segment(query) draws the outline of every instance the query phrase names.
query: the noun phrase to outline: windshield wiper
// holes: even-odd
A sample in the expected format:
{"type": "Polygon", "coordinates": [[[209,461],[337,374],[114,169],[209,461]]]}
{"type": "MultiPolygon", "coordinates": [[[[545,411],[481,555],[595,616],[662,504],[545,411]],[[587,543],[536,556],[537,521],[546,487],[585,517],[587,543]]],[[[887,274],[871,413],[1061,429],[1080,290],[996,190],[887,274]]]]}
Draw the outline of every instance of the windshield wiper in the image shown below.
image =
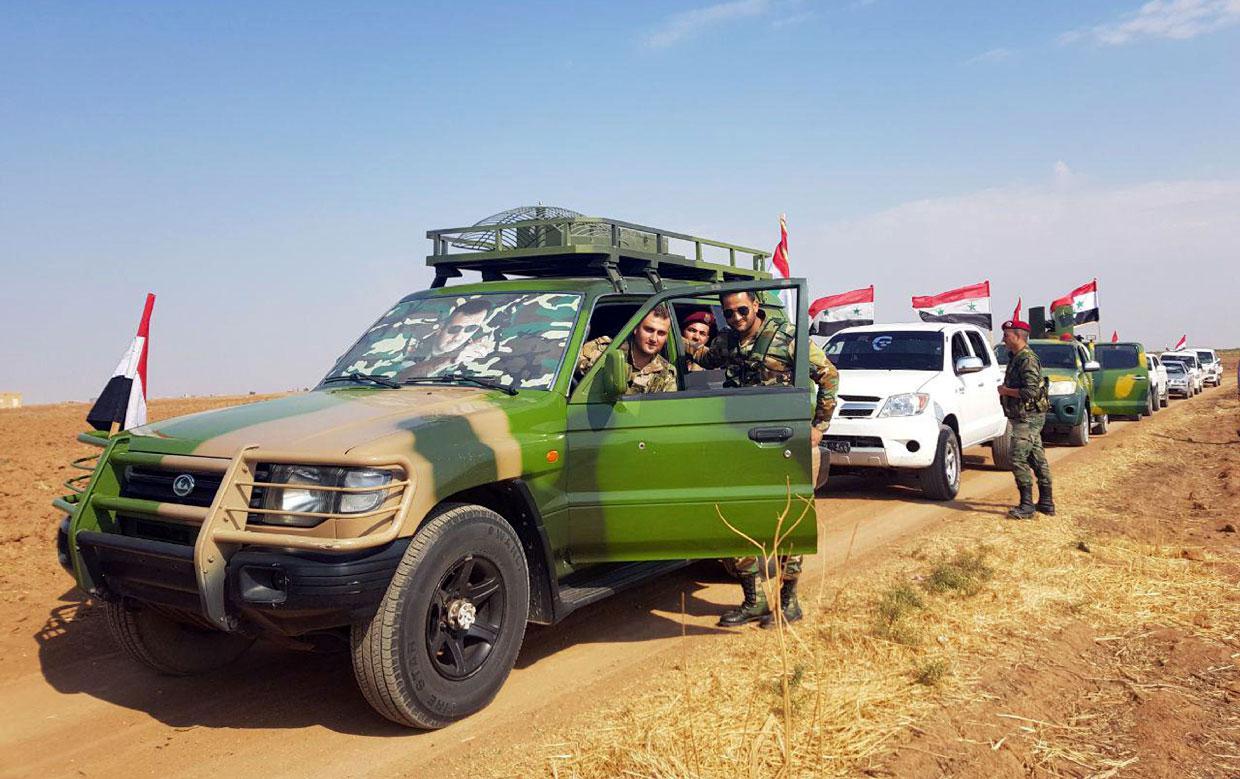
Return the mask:
{"type": "Polygon", "coordinates": [[[493,380],[476,376],[461,374],[445,374],[447,375],[434,376],[412,377],[404,379],[401,383],[405,385],[424,383],[471,383],[486,388],[500,390],[513,397],[517,394],[517,390],[493,380]]]}
{"type": "Polygon", "coordinates": [[[323,384],[342,381],[349,381],[355,383],[364,383],[368,382],[389,388],[398,388],[402,385],[385,376],[374,374],[368,374],[356,372],[352,372],[326,378],[322,382],[323,384]]]}

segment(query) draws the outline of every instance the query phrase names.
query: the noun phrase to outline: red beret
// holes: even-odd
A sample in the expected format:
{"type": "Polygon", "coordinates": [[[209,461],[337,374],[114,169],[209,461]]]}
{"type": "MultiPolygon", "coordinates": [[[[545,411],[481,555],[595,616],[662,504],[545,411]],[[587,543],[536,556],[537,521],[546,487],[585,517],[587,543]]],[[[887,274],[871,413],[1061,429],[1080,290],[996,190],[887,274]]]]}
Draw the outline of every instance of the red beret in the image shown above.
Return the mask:
{"type": "Polygon", "coordinates": [[[1002,329],[1007,330],[1007,329],[1022,330],[1027,333],[1031,332],[1031,328],[1029,324],[1023,321],[1017,319],[1015,320],[1009,320],[1003,323],[1002,329]]]}
{"type": "Polygon", "coordinates": [[[1064,333],[1060,335],[1060,340],[1065,341],[1074,341],[1074,336],[1070,333],[1064,333]]]}
{"type": "Polygon", "coordinates": [[[696,311],[684,319],[682,323],[682,329],[693,323],[701,323],[712,329],[714,328],[714,317],[709,311],[696,311]]]}

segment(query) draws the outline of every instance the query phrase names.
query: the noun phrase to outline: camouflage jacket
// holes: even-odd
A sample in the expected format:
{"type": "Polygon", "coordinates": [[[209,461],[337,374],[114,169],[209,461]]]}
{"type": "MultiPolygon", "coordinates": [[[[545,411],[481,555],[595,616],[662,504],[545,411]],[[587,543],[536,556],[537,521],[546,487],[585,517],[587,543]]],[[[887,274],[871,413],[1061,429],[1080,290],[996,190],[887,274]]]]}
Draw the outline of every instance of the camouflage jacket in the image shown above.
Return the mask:
{"type": "MultiPolygon", "coordinates": [[[[707,369],[722,368],[725,376],[724,387],[737,387],[763,385],[789,385],[793,383],[796,341],[795,326],[785,321],[766,318],[755,338],[743,344],[734,330],[728,330],[716,336],[708,346],[699,347],[687,355],[695,362],[707,369]]],[[[838,386],[838,372],[819,346],[810,341],[809,352],[810,378],[818,388],[812,421],[815,427],[825,432],[835,409],[838,386]]]]}
{"type": "Polygon", "coordinates": [[[1011,356],[1005,372],[1004,387],[1020,390],[1020,397],[1001,396],[1000,400],[1005,414],[1008,418],[1017,421],[1022,421],[1034,415],[1045,413],[1049,408],[1049,400],[1039,359],[1034,351],[1027,346],[1018,353],[1011,356]]]}
{"type": "MultiPolygon", "coordinates": [[[[627,395],[636,394],[677,391],[677,376],[675,367],[660,355],[655,355],[644,368],[639,369],[634,366],[630,350],[630,345],[627,341],[618,348],[625,354],[629,371],[627,395]]],[[[601,336],[584,344],[576,368],[577,377],[583,376],[600,358],[612,341],[609,336],[601,336]]]]}

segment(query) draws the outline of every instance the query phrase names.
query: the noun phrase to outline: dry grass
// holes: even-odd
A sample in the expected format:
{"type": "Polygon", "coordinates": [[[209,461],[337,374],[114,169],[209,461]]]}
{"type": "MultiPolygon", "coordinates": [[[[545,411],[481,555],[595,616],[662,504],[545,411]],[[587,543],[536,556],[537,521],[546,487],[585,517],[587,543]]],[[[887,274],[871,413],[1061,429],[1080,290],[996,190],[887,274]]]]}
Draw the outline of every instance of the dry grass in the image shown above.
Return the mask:
{"type": "MultiPolygon", "coordinates": [[[[1157,447],[1126,447],[1079,469],[1059,490],[1061,515],[1032,522],[997,522],[986,514],[968,514],[882,568],[804,599],[827,604],[781,634],[749,629],[684,659],[677,677],[656,679],[641,693],[496,768],[499,775],[574,777],[802,777],[852,774],[875,764],[936,707],[977,701],[977,670],[986,662],[1016,657],[1066,625],[1083,623],[1119,644],[1135,640],[1151,624],[1174,626],[1206,639],[1235,642],[1240,636],[1240,587],[1205,555],[1199,560],[1184,559],[1180,547],[1088,531],[1091,512],[1111,512],[1102,496],[1121,486],[1126,472],[1135,462],[1157,456],[1157,447]]],[[[1113,775],[1134,760],[1099,741],[1113,724],[1093,712],[1062,723],[1042,722],[1011,713],[1014,731],[1033,741],[1033,753],[1039,766],[1075,766],[1082,774],[1113,775]]]]}

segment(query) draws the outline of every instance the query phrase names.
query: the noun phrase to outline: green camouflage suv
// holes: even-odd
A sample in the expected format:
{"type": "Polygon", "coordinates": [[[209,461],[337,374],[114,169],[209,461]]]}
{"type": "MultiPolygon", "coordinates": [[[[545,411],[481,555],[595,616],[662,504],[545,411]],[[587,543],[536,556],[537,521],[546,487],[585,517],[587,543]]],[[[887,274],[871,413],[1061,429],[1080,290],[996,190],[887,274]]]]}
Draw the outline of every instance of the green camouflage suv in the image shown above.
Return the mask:
{"type": "Polygon", "coordinates": [[[432,231],[432,288],[403,297],[359,337],[311,392],[158,422],[112,435],[82,434],[101,449],[96,466],[61,500],[60,557],[81,588],[105,603],[113,635],[128,654],[161,673],[188,674],[221,667],[262,637],[290,647],[349,646],[359,687],[374,708],[392,721],[418,728],[441,728],[486,706],[511,672],[528,623],[552,624],[586,604],[691,560],[751,554],[754,548],[726,525],[768,543],[789,500],[794,518],[808,508],[779,551],[816,552],[805,282],[769,278],[766,253],[659,229],[543,209],[504,214],[470,227],[432,231]],[[721,372],[685,369],[679,323],[694,312],[718,310],[720,292],[743,289],[760,292],[767,315],[795,320],[797,345],[792,386],[725,387],[721,372]],[[663,356],[677,368],[673,391],[629,394],[628,336],[655,306],[665,306],[673,319],[663,356]],[[585,342],[603,335],[613,338],[599,359],[579,371],[576,360],[585,342]],[[465,273],[478,273],[479,281],[456,283],[465,273]]]}
{"type": "MultiPolygon", "coordinates": [[[[1072,446],[1086,446],[1089,442],[1092,434],[1106,434],[1110,420],[1104,410],[1098,407],[1095,397],[1096,376],[1100,366],[1094,361],[1087,347],[1078,340],[1046,339],[1031,339],[1028,343],[1038,357],[1048,384],[1048,397],[1050,404],[1043,430],[1044,435],[1065,435],[1072,446]]],[[[995,347],[1000,363],[1006,365],[1010,354],[1001,342],[995,347]]]]}

